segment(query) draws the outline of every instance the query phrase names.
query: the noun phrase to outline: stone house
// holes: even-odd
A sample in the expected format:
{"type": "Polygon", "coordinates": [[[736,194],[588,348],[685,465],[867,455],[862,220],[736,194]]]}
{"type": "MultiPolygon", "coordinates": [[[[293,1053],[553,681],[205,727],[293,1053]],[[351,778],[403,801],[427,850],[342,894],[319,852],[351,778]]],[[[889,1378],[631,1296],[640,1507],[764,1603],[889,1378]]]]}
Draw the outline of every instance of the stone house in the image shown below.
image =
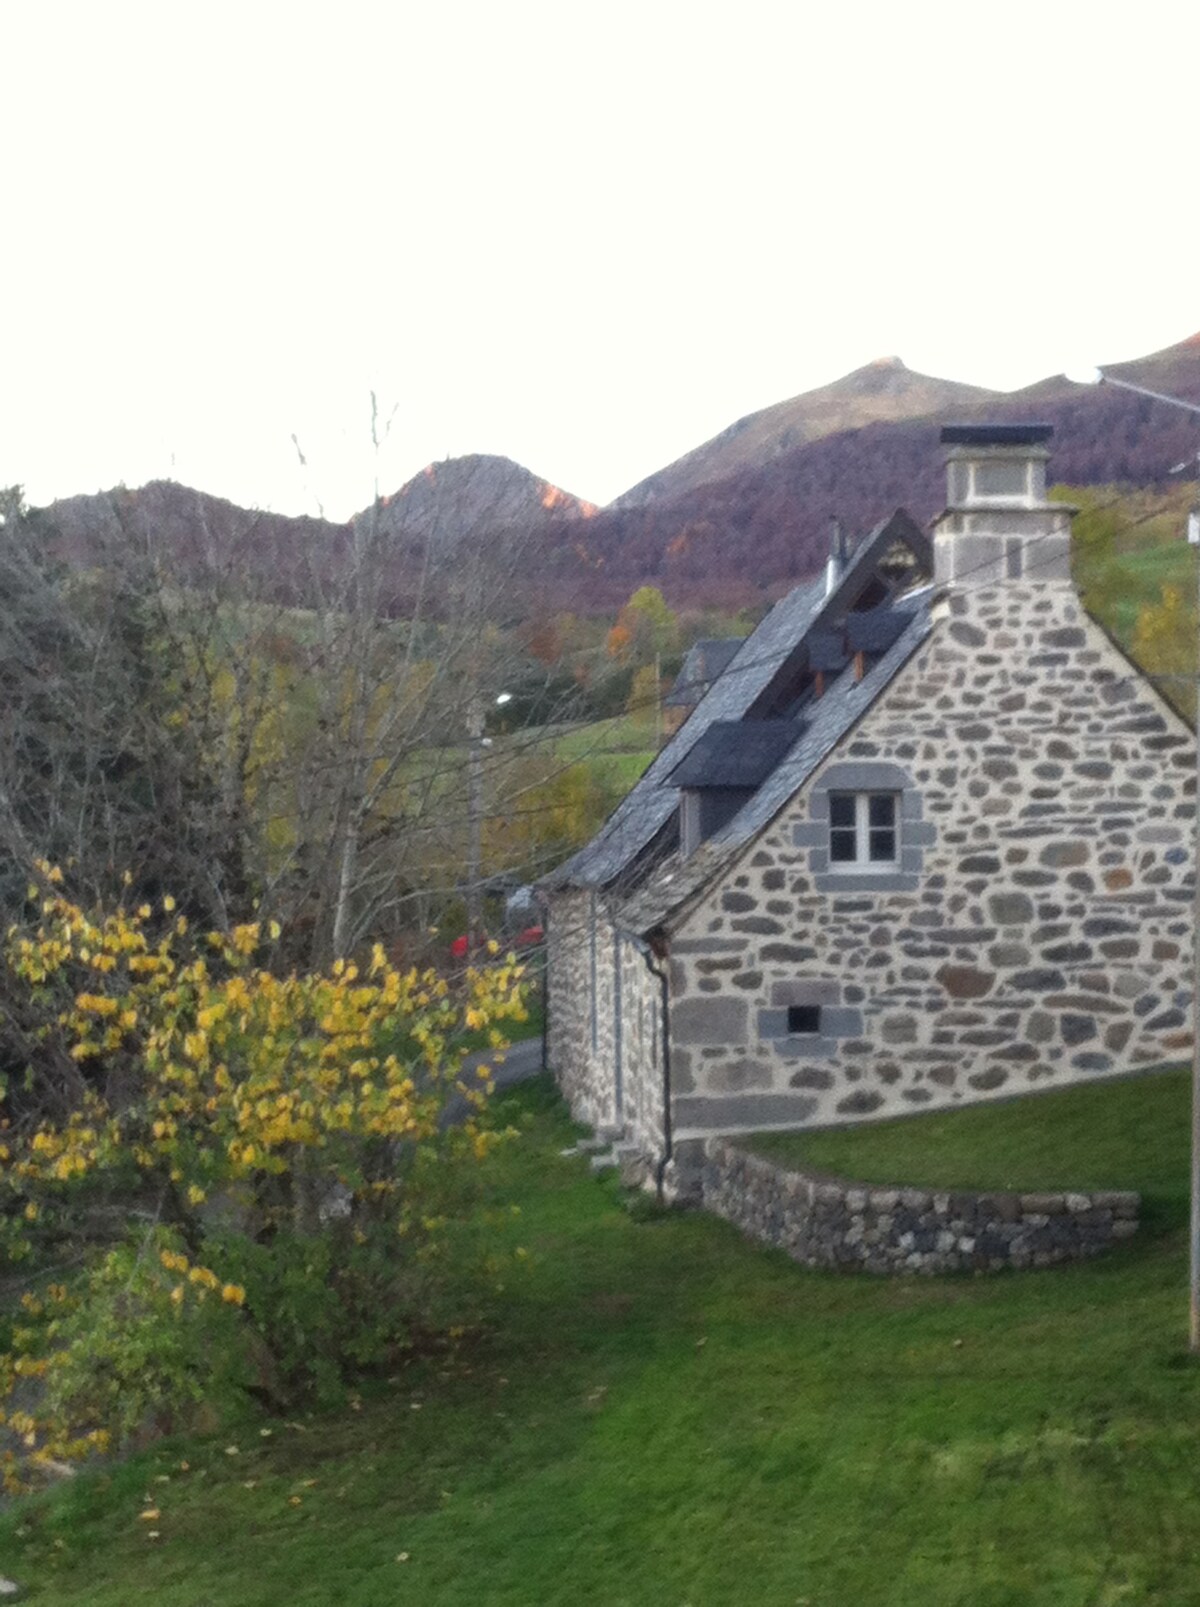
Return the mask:
{"type": "Polygon", "coordinates": [[[930,537],[899,510],[848,552],[836,545],[825,573],[780,600],[732,659],[595,838],[542,885],[549,940],[549,1055],[576,1116],[618,1138],[667,1187],[684,1188],[703,1140],[718,1134],[833,1124],[1011,1095],[1044,1086],[1115,1075],[1183,1056],[1191,1042],[1190,950],[1195,787],[1193,734],[1083,608],[1070,576],[1070,508],[1046,499],[1047,425],[967,426],[944,429],[949,496],[930,537]]]}

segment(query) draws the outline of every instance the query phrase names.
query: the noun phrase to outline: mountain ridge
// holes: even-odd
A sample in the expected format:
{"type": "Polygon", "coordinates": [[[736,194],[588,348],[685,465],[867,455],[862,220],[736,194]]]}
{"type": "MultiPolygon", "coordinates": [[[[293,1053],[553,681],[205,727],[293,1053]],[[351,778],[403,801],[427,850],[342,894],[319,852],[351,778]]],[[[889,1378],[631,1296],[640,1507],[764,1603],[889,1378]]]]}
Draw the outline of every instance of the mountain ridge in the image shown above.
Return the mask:
{"type": "MultiPolygon", "coordinates": [[[[837,515],[847,529],[861,535],[900,505],[920,521],[932,518],[942,507],[944,488],[938,433],[941,424],[959,420],[1044,421],[1053,426],[1051,483],[1070,485],[1172,486],[1177,464],[1195,459],[1196,426],[1187,414],[1115,387],[1078,385],[1061,376],[1054,376],[970,408],[956,406],[942,415],[874,423],[825,436],[680,493],[628,507],[615,502],[600,512],[580,538],[595,574],[594,596],[618,603],[627,584],[656,583],[671,599],[695,604],[749,602],[812,574],[826,557],[829,519],[837,515]]],[[[1200,401],[1200,337],[1192,336],[1172,347],[1108,368],[1115,377],[1200,401]]]]}
{"type": "MultiPolygon", "coordinates": [[[[816,392],[818,410],[866,395],[917,405],[913,398],[940,395],[942,409],[915,417],[878,418],[787,446],[788,408],[804,396],[748,416],[762,426],[751,459],[727,474],[630,503],[628,494],[599,509],[509,459],[480,453],[432,464],[345,523],[242,509],[229,501],[170,482],[62,499],[42,509],[68,555],[83,560],[103,538],[132,536],[175,553],[180,562],[214,544],[275,595],[302,594],[301,554],[332,567],[349,545],[355,524],[373,514],[395,549],[398,608],[405,593],[404,573],[425,549],[452,562],[459,547],[514,530],[528,537],[522,562],[532,603],[597,612],[618,606],[642,583],[658,584],[676,604],[750,603],[812,572],[823,560],[831,515],[860,534],[901,504],[920,520],[937,513],[943,493],[936,428],[951,419],[1036,417],[1055,426],[1051,472],[1056,484],[1168,485],[1172,469],[1195,454],[1195,424],[1186,415],[1114,387],[1086,387],[1054,375],[1009,394],[914,375],[896,358],[872,362],[816,392]]],[[[1108,366],[1113,376],[1200,402],[1200,333],[1161,351],[1108,366]]],[[[743,419],[714,439],[736,441],[748,428],[743,419]]],[[[711,441],[658,472],[661,477],[712,445],[711,441]]]]}
{"type": "Polygon", "coordinates": [[[677,495],[741,470],[762,464],[799,445],[869,423],[930,416],[956,407],[985,403],[1001,395],[981,387],[922,374],[908,368],[898,356],[879,357],[834,381],[745,415],[706,441],[623,492],[606,507],[619,509],[639,506],[656,499],[677,495]]]}
{"type": "MultiPolygon", "coordinates": [[[[1079,389],[1066,375],[1046,376],[1016,390],[1006,392],[926,375],[908,368],[898,356],[879,357],[830,383],[767,406],[735,421],[709,439],[635,484],[606,505],[611,509],[633,508],[657,499],[675,496],[765,463],[801,445],[871,423],[947,419],[953,411],[972,417],[997,408],[1009,415],[1013,407],[1061,400],[1079,389]]],[[[1195,359],[1200,350],[1199,332],[1156,352],[1104,366],[1113,376],[1161,390],[1195,383],[1195,359]]]]}

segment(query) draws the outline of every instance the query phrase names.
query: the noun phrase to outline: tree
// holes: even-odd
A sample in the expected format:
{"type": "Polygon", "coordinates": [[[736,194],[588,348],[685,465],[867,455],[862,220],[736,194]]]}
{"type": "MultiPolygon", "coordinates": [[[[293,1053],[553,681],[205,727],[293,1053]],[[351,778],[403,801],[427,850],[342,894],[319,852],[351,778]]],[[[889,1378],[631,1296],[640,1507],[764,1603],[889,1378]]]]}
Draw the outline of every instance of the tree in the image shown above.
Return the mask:
{"type": "Polygon", "coordinates": [[[25,508],[18,489],[0,493],[0,695],[0,906],[12,912],[38,857],[45,855],[71,862],[77,883],[90,897],[115,887],[124,868],[136,865],[148,891],[165,881],[180,888],[201,917],[220,922],[230,905],[246,898],[240,794],[224,786],[208,746],[213,699],[202,705],[189,682],[196,667],[178,652],[177,603],[137,550],[124,550],[116,560],[71,567],[55,552],[54,532],[25,508]]]}
{"type": "Polygon", "coordinates": [[[640,667],[634,676],[627,705],[627,712],[644,736],[646,742],[656,747],[661,733],[661,688],[658,660],[640,667]]]}
{"type": "Polygon", "coordinates": [[[1131,646],[1132,655],[1141,668],[1156,681],[1160,692],[1189,720],[1196,716],[1196,693],[1197,613],[1194,599],[1186,601],[1179,587],[1164,584],[1157,603],[1143,608],[1138,617],[1131,646]]]}
{"type": "Polygon", "coordinates": [[[607,640],[609,655],[619,661],[639,665],[653,662],[655,658],[674,653],[677,649],[679,636],[678,621],[657,587],[643,586],[635,590],[620,612],[607,640]]]}
{"type": "MultiPolygon", "coordinates": [[[[116,894],[126,867],[148,897],[170,886],[193,919],[225,931],[256,916],[283,923],[287,957],[316,965],[351,952],[371,935],[388,938],[434,924],[464,886],[473,710],[488,709],[511,681],[543,723],[580,702],[574,682],[530,655],[511,628],[530,566],[531,536],[502,530],[452,541],[443,525],[411,541],[394,527],[380,498],[345,530],[315,521],[278,526],[196,495],[190,520],[176,516],[191,494],[176,487],[174,513],[158,498],[148,519],[131,496],[113,495],[102,521],[69,541],[7,497],[0,555],[5,596],[16,600],[0,624],[0,731],[0,839],[9,873],[0,901],[10,915],[39,856],[71,863],[74,882],[92,899],[116,894]]],[[[487,794],[497,808],[504,803],[493,751],[477,750],[487,794]]]]}
{"type": "MultiPolygon", "coordinates": [[[[60,892],[61,871],[42,865],[27,922],[10,937],[6,963],[41,1020],[30,1085],[10,1091],[0,1151],[3,1249],[15,1264],[66,1241],[85,1266],[80,1278],[43,1297],[30,1294],[0,1372],[9,1423],[33,1458],[71,1459],[126,1442],[152,1416],[169,1423],[198,1398],[254,1392],[278,1406],[336,1390],[358,1370],[394,1355],[413,1325],[434,1320],[427,1283],[465,1171],[501,1138],[472,1119],[489,1081],[486,1070],[463,1085],[469,1120],[453,1125],[443,1120],[447,1092],[459,1083],[467,1029],[499,1046],[504,1023],[524,1017],[521,971],[510,959],[470,973],[457,991],[434,972],[398,971],[378,945],[363,968],[339,960],[327,971],[278,975],[265,964],[278,931],[253,922],[197,941],[169,895],[158,905],[87,912],[60,892]],[[128,1231],[89,1255],[102,1207],[128,1231]],[[75,1083],[62,1100],[46,1096],[62,1063],[75,1067],[75,1083]],[[41,1382],[33,1405],[21,1385],[32,1377],[41,1382]]],[[[9,1482],[21,1473],[16,1456],[7,1456],[9,1482]]]]}

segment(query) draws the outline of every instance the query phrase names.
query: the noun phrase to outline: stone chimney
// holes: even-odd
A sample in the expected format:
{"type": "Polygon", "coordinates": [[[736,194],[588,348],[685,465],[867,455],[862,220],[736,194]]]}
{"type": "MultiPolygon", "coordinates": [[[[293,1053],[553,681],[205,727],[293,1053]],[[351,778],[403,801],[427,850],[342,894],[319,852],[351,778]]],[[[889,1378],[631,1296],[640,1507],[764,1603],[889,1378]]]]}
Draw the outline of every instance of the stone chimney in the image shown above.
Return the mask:
{"type": "Polygon", "coordinates": [[[1074,508],[1046,501],[1047,442],[1054,431],[1049,424],[1003,424],[951,425],[941,431],[941,442],[947,449],[947,509],[933,522],[936,581],[945,584],[996,585],[1007,581],[1070,582],[1070,529],[1074,508]]]}

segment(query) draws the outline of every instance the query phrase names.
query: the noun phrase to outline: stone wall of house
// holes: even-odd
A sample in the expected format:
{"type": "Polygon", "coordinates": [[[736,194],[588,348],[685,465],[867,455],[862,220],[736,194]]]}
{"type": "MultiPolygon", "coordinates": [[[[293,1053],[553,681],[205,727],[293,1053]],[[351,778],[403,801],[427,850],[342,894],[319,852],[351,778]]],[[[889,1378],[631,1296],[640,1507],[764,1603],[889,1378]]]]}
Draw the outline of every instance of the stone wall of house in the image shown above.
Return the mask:
{"type": "Polygon", "coordinates": [[[599,1003],[602,982],[600,958],[601,940],[593,895],[586,891],[570,890],[555,893],[549,898],[547,927],[548,1001],[548,1057],[563,1093],[577,1119],[598,1127],[611,1121],[614,1097],[611,1069],[606,1076],[601,1045],[607,1042],[607,1025],[599,1003]]]}
{"type": "Polygon", "coordinates": [[[970,1193],[862,1184],[789,1169],[717,1137],[706,1142],[700,1172],[701,1203],[751,1236],[781,1249],[808,1267],[859,1269],[880,1273],[937,1273],[1043,1267],[1096,1254],[1136,1233],[1140,1197],[1133,1192],[1045,1193],[970,1193]]]}
{"type": "Polygon", "coordinates": [[[620,1077],[618,1125],[649,1161],[658,1160],[663,1150],[663,1111],[664,1095],[662,1062],[661,983],[649,968],[646,951],[627,937],[621,937],[619,953],[620,1011],[620,1032],[614,1055],[620,1077]]]}
{"type": "Polygon", "coordinates": [[[1191,734],[1088,618],[1068,583],[1017,583],[951,594],[931,637],[770,827],[746,848],[670,939],[673,1117],[679,1139],[771,1127],[832,1124],[1007,1095],[1031,1088],[1118,1073],[1184,1056],[1191,1044],[1191,931],[1194,746],[1191,734]],[[841,871],[828,860],[829,792],[892,789],[900,794],[901,861],[887,872],[841,871]],[[800,1036],[787,1030],[790,1005],[820,1005],[820,1031],[800,1036]]]}
{"type": "Polygon", "coordinates": [[[548,939],[549,1060],[575,1118],[597,1128],[619,1130],[652,1157],[660,1154],[662,1143],[662,1048],[661,987],[649,970],[643,950],[610,921],[601,898],[574,889],[553,894],[549,902],[548,939]]]}

